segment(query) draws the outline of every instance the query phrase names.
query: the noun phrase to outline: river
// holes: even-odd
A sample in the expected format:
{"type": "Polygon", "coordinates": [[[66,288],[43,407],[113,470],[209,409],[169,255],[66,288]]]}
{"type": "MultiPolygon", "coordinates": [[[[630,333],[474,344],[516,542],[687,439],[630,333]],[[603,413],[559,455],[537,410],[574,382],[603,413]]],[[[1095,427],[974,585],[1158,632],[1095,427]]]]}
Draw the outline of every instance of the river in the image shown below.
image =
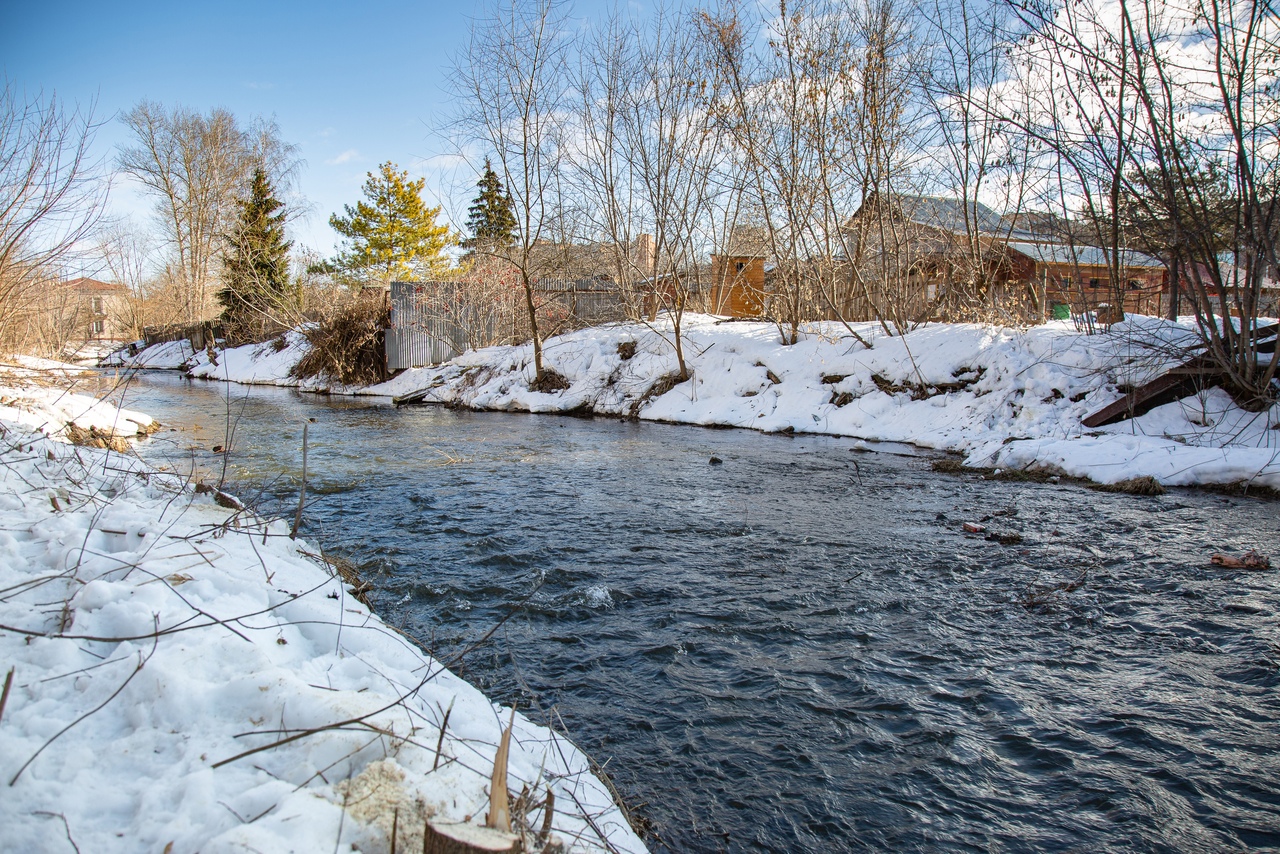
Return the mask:
{"type": "Polygon", "coordinates": [[[902,447],[867,453],[850,440],[576,418],[392,407],[384,400],[326,397],[150,375],[132,385],[124,401],[174,428],[141,445],[142,456],[161,463],[199,469],[267,512],[292,517],[300,480],[302,424],[309,423],[309,497],[303,535],[360,566],[379,612],[443,658],[462,654],[461,672],[495,698],[563,729],[609,773],[655,851],[1216,851],[1280,846],[1280,573],[1225,570],[1208,564],[1211,552],[1255,548],[1278,558],[1276,503],[1179,489],[1157,498],[1103,494],[1072,485],[993,482],[933,473],[930,456],[902,447]],[[980,522],[1003,542],[963,531],[963,522],[980,522]]]}

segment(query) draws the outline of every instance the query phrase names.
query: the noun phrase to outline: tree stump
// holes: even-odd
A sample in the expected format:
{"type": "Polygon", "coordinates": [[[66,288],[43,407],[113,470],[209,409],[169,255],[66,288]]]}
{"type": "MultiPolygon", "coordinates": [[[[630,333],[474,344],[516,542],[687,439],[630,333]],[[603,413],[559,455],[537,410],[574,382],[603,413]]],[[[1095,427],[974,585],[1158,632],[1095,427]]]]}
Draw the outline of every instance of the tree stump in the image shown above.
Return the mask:
{"type": "Polygon", "coordinates": [[[517,854],[523,850],[521,837],[513,833],[466,823],[457,824],[428,822],[424,830],[423,854],[517,854]]]}

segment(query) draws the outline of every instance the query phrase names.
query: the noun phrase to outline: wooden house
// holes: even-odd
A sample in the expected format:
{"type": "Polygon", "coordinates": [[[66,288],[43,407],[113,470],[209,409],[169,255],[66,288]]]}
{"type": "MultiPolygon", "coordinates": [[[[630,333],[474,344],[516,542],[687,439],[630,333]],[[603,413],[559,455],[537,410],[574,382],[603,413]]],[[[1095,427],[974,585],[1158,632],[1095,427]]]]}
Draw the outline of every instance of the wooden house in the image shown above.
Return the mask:
{"type": "MultiPolygon", "coordinates": [[[[1230,253],[1224,253],[1218,257],[1216,277],[1204,264],[1197,264],[1194,270],[1183,270],[1179,277],[1179,314],[1192,314],[1198,309],[1203,312],[1211,311],[1216,315],[1239,315],[1243,294],[1238,290],[1251,281],[1247,271],[1236,264],[1236,258],[1230,253]],[[1207,304],[1197,306],[1202,292],[1201,287],[1207,296],[1207,304]],[[1222,286],[1216,287],[1210,283],[1220,281],[1222,286]]],[[[1255,312],[1259,317],[1280,317],[1280,278],[1273,273],[1261,277],[1255,312]]]]}
{"type": "Polygon", "coordinates": [[[1064,319],[1071,315],[1097,309],[1100,304],[1113,305],[1119,297],[1122,311],[1153,315],[1161,314],[1163,296],[1168,286],[1166,266],[1159,259],[1133,250],[1121,250],[1113,259],[1110,253],[1096,247],[1027,240],[1011,240],[1005,244],[1022,278],[1041,288],[1046,316],[1064,319]],[[1124,284],[1119,290],[1113,287],[1112,270],[1117,268],[1124,284]]]}
{"type": "Polygon", "coordinates": [[[1155,314],[1160,312],[1162,290],[1167,287],[1166,267],[1159,259],[1131,250],[1121,250],[1116,261],[1125,286],[1118,290],[1112,287],[1112,268],[1108,251],[1073,240],[1060,219],[1047,215],[1000,216],[986,206],[973,200],[925,196],[895,196],[884,202],[868,201],[846,225],[851,263],[879,275],[883,286],[896,288],[898,299],[914,300],[920,319],[965,320],[967,313],[1018,316],[1027,321],[1078,314],[1120,301],[1119,310],[1155,314]]]}
{"type": "Polygon", "coordinates": [[[761,254],[713,254],[710,273],[710,283],[706,295],[706,309],[709,313],[728,315],[734,317],[760,317],[766,313],[768,296],[767,285],[767,273],[771,272],[765,256],[761,254]]]}

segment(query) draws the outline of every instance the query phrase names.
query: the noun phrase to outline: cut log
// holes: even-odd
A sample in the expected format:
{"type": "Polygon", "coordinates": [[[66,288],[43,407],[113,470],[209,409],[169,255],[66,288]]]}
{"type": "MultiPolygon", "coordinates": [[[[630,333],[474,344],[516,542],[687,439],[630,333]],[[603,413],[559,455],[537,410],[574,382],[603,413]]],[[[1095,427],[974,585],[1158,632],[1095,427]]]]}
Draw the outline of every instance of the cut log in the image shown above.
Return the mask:
{"type": "Polygon", "coordinates": [[[513,833],[467,823],[429,822],[424,827],[423,854],[514,854],[522,850],[521,838],[513,833]]]}

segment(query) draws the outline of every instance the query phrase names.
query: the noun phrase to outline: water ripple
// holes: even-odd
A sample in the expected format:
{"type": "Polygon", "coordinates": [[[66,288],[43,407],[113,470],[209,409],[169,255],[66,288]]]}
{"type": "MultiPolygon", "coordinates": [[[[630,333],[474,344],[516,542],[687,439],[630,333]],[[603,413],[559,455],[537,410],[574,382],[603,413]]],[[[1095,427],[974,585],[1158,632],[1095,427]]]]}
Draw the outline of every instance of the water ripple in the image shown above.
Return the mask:
{"type": "MultiPolygon", "coordinates": [[[[467,655],[460,669],[497,698],[564,721],[576,742],[611,770],[621,791],[643,816],[655,851],[1209,851],[1280,847],[1280,594],[1273,573],[1234,573],[1206,565],[1211,551],[1265,546],[1278,533],[1274,504],[1190,493],[1144,498],[1099,494],[1063,484],[1009,484],[936,476],[922,458],[864,454],[851,466],[847,441],[570,419],[363,407],[263,388],[247,394],[237,436],[244,492],[264,488],[286,508],[295,497],[300,453],[270,427],[314,417],[311,468],[320,484],[306,518],[315,536],[362,567],[384,614],[442,656],[464,651],[500,619],[509,618],[488,645],[467,655]],[[1023,541],[1009,546],[964,534],[961,523],[982,518],[1023,541]],[[341,450],[356,435],[361,454],[341,450]]],[[[134,405],[170,424],[204,423],[221,409],[211,387],[167,386],[162,378],[134,405]]]]}

